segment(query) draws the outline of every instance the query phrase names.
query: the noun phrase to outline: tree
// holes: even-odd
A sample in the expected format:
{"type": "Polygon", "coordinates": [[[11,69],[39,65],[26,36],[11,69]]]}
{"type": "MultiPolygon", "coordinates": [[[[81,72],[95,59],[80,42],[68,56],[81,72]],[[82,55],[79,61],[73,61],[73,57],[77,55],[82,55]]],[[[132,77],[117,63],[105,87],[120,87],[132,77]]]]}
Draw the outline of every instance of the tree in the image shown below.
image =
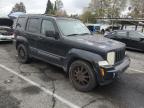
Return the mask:
{"type": "Polygon", "coordinates": [[[131,7],[132,5],[131,9],[132,7],[131,11],[132,10],[129,15],[134,18],[144,18],[144,0],[131,0],[131,7]]]}
{"type": "Polygon", "coordinates": [[[26,9],[25,6],[23,2],[19,2],[21,3],[16,3],[14,7],[12,9],[11,13],[16,12],[22,12],[26,13],[26,9]]]}
{"type": "Polygon", "coordinates": [[[95,16],[96,15],[94,15],[89,11],[87,11],[82,14],[80,19],[84,22],[87,23],[85,22],[90,23],[96,23],[95,16]]]}
{"type": "Polygon", "coordinates": [[[95,16],[98,17],[119,17],[121,13],[124,9],[126,6],[126,4],[127,0],[91,0],[91,2],[89,6],[90,10],[91,11],[95,12],[95,16]]]}
{"type": "Polygon", "coordinates": [[[57,11],[57,4],[55,0],[54,11],[55,15],[57,11]]]}
{"type": "Polygon", "coordinates": [[[61,10],[57,11],[56,15],[59,16],[63,17],[67,17],[68,16],[65,10],[61,10]]]}
{"type": "Polygon", "coordinates": [[[63,2],[60,0],[56,0],[56,4],[57,10],[61,10],[63,7],[63,2]]]}
{"type": "Polygon", "coordinates": [[[63,7],[63,2],[60,0],[56,0],[55,3],[54,9],[55,11],[55,15],[59,16],[66,17],[68,16],[66,12],[63,8],[64,6],[63,7]]]}
{"type": "Polygon", "coordinates": [[[50,0],[48,0],[46,9],[45,14],[53,14],[54,13],[53,9],[53,5],[50,0]]]}

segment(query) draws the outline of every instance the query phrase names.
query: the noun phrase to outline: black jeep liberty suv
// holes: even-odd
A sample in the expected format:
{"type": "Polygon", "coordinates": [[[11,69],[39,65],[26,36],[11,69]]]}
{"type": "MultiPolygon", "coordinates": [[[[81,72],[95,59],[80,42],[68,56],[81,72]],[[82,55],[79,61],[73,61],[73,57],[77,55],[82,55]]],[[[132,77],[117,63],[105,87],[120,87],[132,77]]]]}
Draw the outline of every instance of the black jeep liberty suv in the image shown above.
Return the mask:
{"type": "Polygon", "coordinates": [[[101,36],[96,36],[92,35],[85,25],[80,21],[75,19],[59,17],[55,17],[44,15],[23,15],[18,18],[15,25],[15,42],[19,60],[22,63],[26,63],[32,58],[40,59],[41,60],[57,66],[63,68],[66,73],[67,71],[69,78],[73,85],[76,89],[85,92],[90,91],[98,85],[105,85],[111,83],[115,79],[128,68],[130,63],[130,59],[125,54],[125,44],[109,39],[105,38],[101,36]]]}

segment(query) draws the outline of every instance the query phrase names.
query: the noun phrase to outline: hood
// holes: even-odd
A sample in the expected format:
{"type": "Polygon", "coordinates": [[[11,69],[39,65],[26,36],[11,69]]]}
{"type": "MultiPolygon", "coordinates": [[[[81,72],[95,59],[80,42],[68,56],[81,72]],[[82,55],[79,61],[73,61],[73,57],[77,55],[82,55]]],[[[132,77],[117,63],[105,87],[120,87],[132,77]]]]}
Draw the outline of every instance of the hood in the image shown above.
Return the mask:
{"type": "Polygon", "coordinates": [[[3,26],[12,27],[13,23],[13,20],[12,20],[8,18],[0,18],[0,26],[3,26]]]}
{"type": "Polygon", "coordinates": [[[73,37],[75,36],[68,37],[69,39],[82,44],[92,47],[100,49],[106,51],[111,51],[117,49],[124,48],[125,46],[125,44],[117,41],[106,38],[102,36],[90,35],[86,35],[88,36],[77,36],[73,37]]]}

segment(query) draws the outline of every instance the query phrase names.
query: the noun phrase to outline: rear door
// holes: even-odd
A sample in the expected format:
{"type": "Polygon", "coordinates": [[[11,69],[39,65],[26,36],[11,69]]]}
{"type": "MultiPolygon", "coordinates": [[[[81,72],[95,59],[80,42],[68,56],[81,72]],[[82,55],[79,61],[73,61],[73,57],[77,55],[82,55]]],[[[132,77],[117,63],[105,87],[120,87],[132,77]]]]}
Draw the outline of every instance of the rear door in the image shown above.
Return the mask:
{"type": "Polygon", "coordinates": [[[37,55],[37,48],[38,50],[37,46],[37,42],[39,39],[40,32],[41,20],[42,19],[38,18],[32,17],[34,18],[29,18],[27,22],[26,32],[25,35],[27,40],[28,38],[28,41],[30,49],[32,55],[37,55]]]}
{"type": "Polygon", "coordinates": [[[27,18],[25,17],[19,17],[14,25],[14,33],[15,31],[14,35],[16,40],[19,39],[23,38],[24,35],[25,37],[25,29],[27,18]]]}

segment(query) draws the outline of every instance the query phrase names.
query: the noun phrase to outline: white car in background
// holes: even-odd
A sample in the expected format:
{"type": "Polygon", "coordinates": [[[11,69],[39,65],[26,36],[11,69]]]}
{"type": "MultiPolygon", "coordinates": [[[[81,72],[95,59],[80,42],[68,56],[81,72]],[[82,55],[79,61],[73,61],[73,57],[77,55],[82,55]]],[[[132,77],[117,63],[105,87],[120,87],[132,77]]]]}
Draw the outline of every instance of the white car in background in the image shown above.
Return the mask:
{"type": "Polygon", "coordinates": [[[0,27],[0,41],[13,41],[14,37],[13,33],[13,29],[11,27],[1,26],[0,27]]]}

